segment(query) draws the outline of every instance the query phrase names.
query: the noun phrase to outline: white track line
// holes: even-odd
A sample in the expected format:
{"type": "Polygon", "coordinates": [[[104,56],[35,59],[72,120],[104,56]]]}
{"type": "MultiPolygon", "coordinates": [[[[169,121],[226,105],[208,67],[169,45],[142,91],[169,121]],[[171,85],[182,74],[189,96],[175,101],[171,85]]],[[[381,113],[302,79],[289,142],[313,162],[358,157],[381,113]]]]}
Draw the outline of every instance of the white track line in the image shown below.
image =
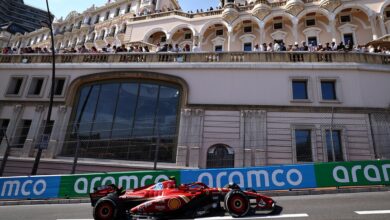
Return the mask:
{"type": "Polygon", "coordinates": [[[365,215],[380,214],[390,214],[390,210],[374,210],[370,211],[356,211],[354,212],[360,215],[365,215]]]}
{"type": "Polygon", "coordinates": [[[309,215],[305,213],[300,213],[302,214],[285,214],[279,215],[261,216],[253,216],[241,218],[234,218],[230,216],[220,217],[201,218],[197,218],[196,220],[216,220],[221,219],[225,220],[227,219],[244,220],[261,219],[270,219],[287,218],[298,218],[309,217],[309,215]]]}

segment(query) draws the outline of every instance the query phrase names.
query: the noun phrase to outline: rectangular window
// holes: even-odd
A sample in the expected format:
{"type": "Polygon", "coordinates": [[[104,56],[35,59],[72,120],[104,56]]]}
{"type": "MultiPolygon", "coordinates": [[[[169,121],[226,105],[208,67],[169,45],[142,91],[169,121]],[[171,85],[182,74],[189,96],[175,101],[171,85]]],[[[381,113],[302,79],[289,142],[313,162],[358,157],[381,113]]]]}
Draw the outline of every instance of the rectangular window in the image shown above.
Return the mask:
{"type": "Polygon", "coordinates": [[[225,33],[223,33],[223,29],[218,29],[220,30],[216,30],[216,36],[221,36],[225,33]]]}
{"type": "Polygon", "coordinates": [[[223,50],[222,45],[219,45],[215,46],[215,52],[222,52],[223,50]]]}
{"type": "Polygon", "coordinates": [[[100,17],[100,15],[97,15],[95,20],[95,24],[99,23],[100,17]]]}
{"type": "Polygon", "coordinates": [[[339,130],[333,130],[332,133],[332,137],[330,130],[326,130],[326,142],[327,148],[328,160],[329,162],[340,161],[344,161],[343,156],[342,146],[341,137],[341,131],[339,130]],[[332,145],[332,141],[333,139],[333,143],[332,145]]]}
{"type": "Polygon", "coordinates": [[[323,100],[337,100],[336,91],[336,82],[334,81],[321,81],[321,85],[322,97],[323,100]]]}
{"type": "Polygon", "coordinates": [[[8,119],[0,119],[0,144],[1,144],[4,137],[6,133],[9,123],[10,120],[8,119]]]}
{"type": "Polygon", "coordinates": [[[244,29],[244,33],[251,33],[252,31],[252,26],[245,26],[244,29]]]}
{"type": "Polygon", "coordinates": [[[314,19],[307,19],[306,22],[306,26],[315,26],[316,24],[316,20],[314,19]]]}
{"type": "Polygon", "coordinates": [[[36,96],[41,94],[44,82],[44,78],[33,78],[28,92],[28,95],[34,95],[36,96]]]}
{"type": "Polygon", "coordinates": [[[131,9],[131,5],[128,5],[126,9],[126,13],[129,13],[131,9]]]}
{"type": "Polygon", "coordinates": [[[105,19],[103,20],[108,20],[109,19],[110,11],[107,11],[105,15],[105,19]]]}
{"type": "Polygon", "coordinates": [[[23,120],[21,124],[21,126],[16,129],[15,138],[14,136],[15,143],[13,146],[16,148],[23,148],[25,142],[27,138],[27,136],[29,132],[31,124],[31,120],[23,120]]]}
{"type": "Polygon", "coordinates": [[[298,129],[296,130],[295,130],[296,150],[297,163],[298,162],[312,162],[313,160],[312,153],[311,134],[311,130],[307,129],[298,129]]]}
{"type": "Polygon", "coordinates": [[[166,37],[164,36],[162,37],[161,38],[160,42],[166,42],[166,37]]]}
{"type": "Polygon", "coordinates": [[[353,34],[351,33],[346,33],[348,34],[344,34],[344,44],[349,45],[347,44],[352,43],[352,45],[354,45],[354,41],[353,34]]]}
{"type": "Polygon", "coordinates": [[[20,95],[21,89],[23,83],[24,77],[12,77],[9,84],[7,92],[7,95],[20,95]]]}
{"type": "Polygon", "coordinates": [[[308,98],[307,84],[307,80],[293,80],[292,82],[293,100],[307,100],[308,98]]]}
{"type": "Polygon", "coordinates": [[[55,80],[54,91],[54,95],[57,96],[62,96],[63,94],[65,83],[66,79],[64,78],[56,78],[55,80]]]}
{"type": "Polygon", "coordinates": [[[341,15],[340,18],[340,22],[343,23],[351,22],[351,18],[350,15],[341,15]]]}
{"type": "Polygon", "coordinates": [[[117,8],[115,13],[115,17],[117,17],[118,16],[120,12],[120,8],[117,8]]]}
{"type": "Polygon", "coordinates": [[[244,51],[252,51],[252,43],[245,43],[244,46],[243,50],[244,48],[244,51]]]}
{"type": "Polygon", "coordinates": [[[311,36],[313,37],[308,37],[308,41],[309,45],[316,46],[317,46],[318,43],[317,38],[316,36],[311,36]]]}
{"type": "Polygon", "coordinates": [[[281,22],[277,22],[279,23],[274,23],[274,30],[283,29],[283,23],[281,22]]]}
{"type": "Polygon", "coordinates": [[[192,38],[192,34],[190,33],[186,33],[184,39],[186,39],[187,40],[192,38]]]}
{"type": "Polygon", "coordinates": [[[390,10],[388,11],[386,11],[386,17],[389,18],[390,18],[390,10]]]}

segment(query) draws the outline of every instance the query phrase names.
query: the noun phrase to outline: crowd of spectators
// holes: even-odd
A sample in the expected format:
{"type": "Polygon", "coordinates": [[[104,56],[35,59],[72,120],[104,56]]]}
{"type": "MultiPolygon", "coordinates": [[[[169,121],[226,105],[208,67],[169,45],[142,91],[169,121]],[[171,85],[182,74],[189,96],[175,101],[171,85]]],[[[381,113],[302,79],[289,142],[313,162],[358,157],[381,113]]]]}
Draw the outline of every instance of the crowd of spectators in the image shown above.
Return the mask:
{"type": "Polygon", "coordinates": [[[254,46],[253,51],[260,52],[285,52],[283,51],[292,52],[297,51],[316,52],[331,51],[350,52],[373,53],[379,53],[390,54],[390,50],[388,48],[377,46],[379,47],[374,47],[371,45],[367,47],[366,46],[358,45],[354,46],[350,40],[346,45],[341,41],[338,45],[334,42],[330,43],[328,42],[323,45],[320,43],[316,44],[313,42],[308,44],[303,40],[299,46],[299,42],[295,42],[293,46],[292,44],[287,45],[282,41],[276,41],[276,39],[273,43],[266,44],[266,43],[260,44],[262,45],[257,44],[254,46]]]}
{"type": "MultiPolygon", "coordinates": [[[[323,44],[319,43],[316,45],[313,43],[308,44],[303,41],[299,45],[296,41],[294,45],[291,44],[287,45],[282,41],[275,41],[271,43],[256,44],[253,48],[252,52],[294,52],[298,51],[307,52],[316,52],[329,51],[350,52],[375,53],[390,54],[390,50],[384,47],[362,46],[361,45],[355,46],[350,42],[346,45],[341,42],[337,45],[335,42],[323,44]]],[[[87,49],[84,45],[78,48],[70,47],[72,48],[58,50],[56,53],[121,53],[125,52],[129,53],[168,52],[201,52],[200,48],[196,43],[191,47],[188,43],[181,47],[177,44],[164,44],[158,43],[155,49],[149,48],[148,45],[141,46],[139,45],[135,45],[127,47],[125,45],[117,46],[108,44],[101,49],[98,49],[94,46],[89,49],[87,49]]],[[[51,49],[36,47],[35,48],[29,47],[22,48],[16,49],[18,48],[5,47],[0,50],[2,54],[40,54],[51,53],[51,49]]]]}

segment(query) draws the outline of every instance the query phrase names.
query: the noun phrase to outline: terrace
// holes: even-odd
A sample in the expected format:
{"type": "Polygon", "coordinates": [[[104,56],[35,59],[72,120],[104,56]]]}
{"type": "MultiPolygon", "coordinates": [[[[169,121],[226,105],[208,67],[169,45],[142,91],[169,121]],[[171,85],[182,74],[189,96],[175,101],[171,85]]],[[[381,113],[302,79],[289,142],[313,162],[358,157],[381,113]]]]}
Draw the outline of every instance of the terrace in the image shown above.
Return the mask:
{"type": "MultiPolygon", "coordinates": [[[[112,53],[75,54],[56,54],[56,63],[156,63],[160,62],[167,63],[196,63],[203,62],[208,63],[239,62],[260,63],[258,62],[277,63],[359,63],[383,65],[390,65],[390,55],[385,54],[367,53],[343,52],[255,52],[223,52],[219,53],[211,52],[202,52],[198,53],[112,53]]],[[[24,54],[20,55],[0,55],[0,64],[24,64],[31,63],[35,64],[42,63],[52,63],[52,56],[49,54],[24,54]]]]}

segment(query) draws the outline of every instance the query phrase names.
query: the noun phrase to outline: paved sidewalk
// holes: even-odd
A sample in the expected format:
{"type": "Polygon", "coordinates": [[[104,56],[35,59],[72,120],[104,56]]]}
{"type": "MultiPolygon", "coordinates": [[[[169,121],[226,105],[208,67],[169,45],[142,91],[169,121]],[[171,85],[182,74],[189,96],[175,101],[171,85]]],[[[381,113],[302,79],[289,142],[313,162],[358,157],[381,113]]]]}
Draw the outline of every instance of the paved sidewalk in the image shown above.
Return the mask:
{"type": "MultiPolygon", "coordinates": [[[[309,189],[295,190],[285,191],[287,190],[279,191],[260,191],[262,194],[273,197],[282,196],[289,196],[312,195],[330,194],[349,193],[374,192],[390,191],[390,186],[372,186],[368,187],[352,187],[334,188],[336,187],[328,188],[319,188],[309,189]]],[[[38,200],[18,200],[0,201],[0,206],[28,205],[56,204],[68,204],[87,203],[91,202],[89,198],[79,198],[75,199],[60,199],[38,200]]]]}

